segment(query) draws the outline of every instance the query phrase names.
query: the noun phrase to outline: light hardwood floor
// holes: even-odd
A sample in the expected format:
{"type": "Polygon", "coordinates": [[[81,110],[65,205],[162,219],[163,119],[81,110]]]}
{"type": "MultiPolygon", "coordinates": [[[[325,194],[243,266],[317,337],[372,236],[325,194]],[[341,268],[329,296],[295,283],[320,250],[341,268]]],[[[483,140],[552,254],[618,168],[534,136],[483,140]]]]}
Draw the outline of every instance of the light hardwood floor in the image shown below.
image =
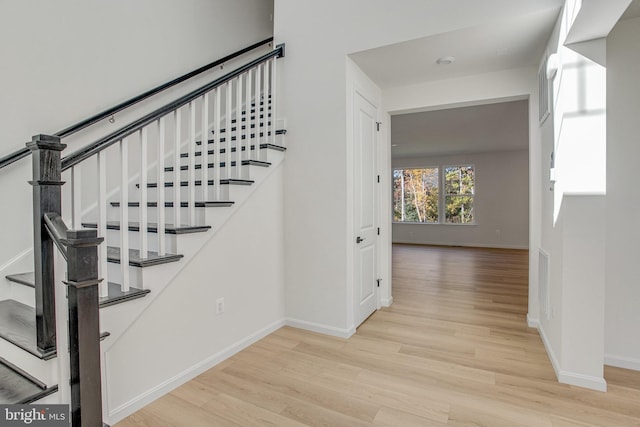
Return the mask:
{"type": "Polygon", "coordinates": [[[375,312],[348,341],[286,327],[281,329],[119,423],[117,427],[158,426],[350,426],[533,426],[640,426],[640,373],[612,368],[605,369],[609,392],[603,393],[558,384],[538,333],[526,326],[527,298],[527,251],[394,245],[393,306],[375,312]]]}

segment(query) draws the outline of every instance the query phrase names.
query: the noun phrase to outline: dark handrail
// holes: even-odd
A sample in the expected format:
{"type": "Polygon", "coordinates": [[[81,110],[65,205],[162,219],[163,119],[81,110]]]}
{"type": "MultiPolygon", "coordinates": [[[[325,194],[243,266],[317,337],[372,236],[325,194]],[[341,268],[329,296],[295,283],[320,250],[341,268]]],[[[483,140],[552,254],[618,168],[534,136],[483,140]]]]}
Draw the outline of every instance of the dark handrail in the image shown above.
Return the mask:
{"type": "Polygon", "coordinates": [[[273,57],[280,57],[284,56],[284,44],[276,46],[274,50],[219,78],[150,113],[126,126],[102,138],[90,145],[82,149],[67,156],[62,159],[62,172],[107,148],[116,142],[130,135],[168,113],[177,109],[215,88],[231,80],[241,74],[273,57]]]}
{"type": "Polygon", "coordinates": [[[47,231],[58,248],[67,261],[67,249],[66,245],[68,228],[65,223],[61,216],[55,213],[44,213],[44,221],[47,231]]]}
{"type": "MultiPolygon", "coordinates": [[[[121,111],[165,90],[211,69],[273,41],[273,36],[264,40],[242,49],[192,71],[177,78],[154,88],[117,105],[58,132],[53,134],[62,138],[69,136],[121,111]]],[[[0,169],[5,167],[23,158],[27,157],[30,153],[29,149],[23,148],[0,159],[0,169]]]]}

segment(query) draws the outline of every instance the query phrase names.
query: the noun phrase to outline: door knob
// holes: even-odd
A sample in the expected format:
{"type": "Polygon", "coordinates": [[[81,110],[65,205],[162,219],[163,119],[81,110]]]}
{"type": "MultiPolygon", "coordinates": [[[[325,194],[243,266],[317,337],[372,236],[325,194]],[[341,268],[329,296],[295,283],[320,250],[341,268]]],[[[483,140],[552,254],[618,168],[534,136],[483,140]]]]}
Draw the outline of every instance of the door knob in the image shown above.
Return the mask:
{"type": "Polygon", "coordinates": [[[359,235],[356,240],[356,244],[357,242],[358,244],[365,240],[365,238],[361,238],[359,235]]]}

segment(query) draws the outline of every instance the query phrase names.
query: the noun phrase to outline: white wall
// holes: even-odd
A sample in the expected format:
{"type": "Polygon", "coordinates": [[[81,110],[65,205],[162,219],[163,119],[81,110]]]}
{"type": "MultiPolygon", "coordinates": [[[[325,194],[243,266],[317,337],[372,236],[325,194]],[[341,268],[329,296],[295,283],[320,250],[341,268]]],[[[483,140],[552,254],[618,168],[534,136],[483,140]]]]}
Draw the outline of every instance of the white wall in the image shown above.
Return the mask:
{"type": "MultiPolygon", "coordinates": [[[[557,53],[558,71],[552,83],[552,111],[541,127],[539,146],[541,160],[539,174],[541,193],[541,248],[550,256],[549,313],[540,313],[539,319],[530,319],[533,324],[537,324],[559,381],[600,390],[606,389],[603,373],[604,351],[604,250],[605,244],[604,193],[605,183],[604,150],[605,145],[604,68],[562,45],[569,30],[570,17],[559,18],[547,47],[547,54],[557,53]],[[551,155],[555,160],[555,184],[550,181],[551,155]]],[[[568,11],[570,16],[574,11],[570,6],[568,11]]]]}
{"type": "MultiPolygon", "coordinates": [[[[449,31],[554,5],[550,1],[531,0],[516,2],[505,0],[483,1],[464,0],[453,3],[445,0],[425,2],[421,0],[406,0],[390,2],[386,0],[329,0],[320,2],[307,0],[276,0],[274,30],[276,42],[287,42],[287,58],[280,74],[283,97],[281,105],[287,116],[289,145],[285,173],[285,250],[287,262],[285,273],[288,316],[346,331],[349,327],[347,313],[349,305],[347,291],[348,272],[346,248],[351,237],[348,232],[349,215],[346,206],[347,191],[345,187],[347,170],[346,115],[345,95],[346,85],[345,56],[350,53],[425,36],[449,31]]],[[[530,71],[519,81],[525,81],[526,90],[517,91],[518,95],[538,93],[530,84],[535,75],[530,71]]],[[[454,90],[462,102],[472,99],[483,88],[474,88],[470,91],[454,90]]],[[[493,91],[485,91],[484,99],[499,97],[498,93],[510,92],[496,83],[493,91]]],[[[433,98],[428,96],[417,100],[417,108],[433,102],[433,98]]],[[[417,97],[409,92],[396,99],[401,103],[417,97]]],[[[387,116],[383,122],[383,133],[389,122],[387,116]]]]}
{"type": "Polygon", "coordinates": [[[637,336],[640,325],[640,290],[637,267],[640,256],[640,224],[637,218],[639,204],[637,183],[638,169],[637,160],[640,156],[640,145],[637,140],[640,133],[640,86],[638,82],[640,67],[640,50],[637,45],[640,38],[640,18],[619,22],[607,39],[607,161],[606,232],[607,243],[606,266],[606,306],[605,347],[607,364],[640,370],[640,341],[637,336]]]}
{"type": "MultiPolygon", "coordinates": [[[[3,2],[0,17],[0,56],[2,60],[2,80],[0,84],[0,115],[2,122],[0,133],[0,157],[21,148],[35,134],[56,132],[78,121],[182,74],[271,35],[273,2],[268,0],[188,0],[177,2],[169,0],[111,1],[87,0],[62,0],[54,2],[8,0],[3,2]]],[[[26,182],[30,177],[30,160],[23,160],[0,171],[0,197],[11,209],[3,209],[2,216],[3,223],[12,225],[4,230],[4,239],[13,243],[0,247],[0,267],[32,245],[31,228],[31,188],[26,182]]],[[[116,123],[99,126],[106,132],[124,124],[119,114],[116,123]]],[[[90,141],[74,138],[69,144],[69,152],[90,141]]]]}
{"type": "Polygon", "coordinates": [[[104,357],[108,422],[114,423],[158,397],[228,357],[246,345],[278,328],[284,324],[283,245],[283,170],[281,164],[224,225],[196,256],[192,258],[180,273],[115,343],[111,343],[104,357]],[[217,298],[225,298],[225,313],[218,315],[214,312],[217,298]]]}
{"type": "Polygon", "coordinates": [[[474,224],[466,225],[393,223],[393,243],[408,243],[528,249],[529,183],[528,152],[524,150],[460,154],[448,156],[437,156],[422,158],[392,159],[393,168],[439,166],[473,164],[475,168],[474,224]]]}

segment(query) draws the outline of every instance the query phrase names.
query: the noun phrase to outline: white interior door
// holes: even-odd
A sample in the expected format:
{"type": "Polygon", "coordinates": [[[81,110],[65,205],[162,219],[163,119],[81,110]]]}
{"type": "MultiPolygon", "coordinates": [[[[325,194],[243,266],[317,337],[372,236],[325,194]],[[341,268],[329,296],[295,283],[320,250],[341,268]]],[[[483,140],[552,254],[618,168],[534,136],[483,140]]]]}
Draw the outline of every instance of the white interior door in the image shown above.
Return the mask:
{"type": "Polygon", "coordinates": [[[355,186],[354,191],[355,203],[355,230],[354,243],[355,277],[354,295],[355,303],[354,318],[356,327],[377,309],[378,305],[377,268],[377,189],[376,144],[377,131],[376,126],[377,108],[355,90],[354,95],[354,152],[355,186]]]}

